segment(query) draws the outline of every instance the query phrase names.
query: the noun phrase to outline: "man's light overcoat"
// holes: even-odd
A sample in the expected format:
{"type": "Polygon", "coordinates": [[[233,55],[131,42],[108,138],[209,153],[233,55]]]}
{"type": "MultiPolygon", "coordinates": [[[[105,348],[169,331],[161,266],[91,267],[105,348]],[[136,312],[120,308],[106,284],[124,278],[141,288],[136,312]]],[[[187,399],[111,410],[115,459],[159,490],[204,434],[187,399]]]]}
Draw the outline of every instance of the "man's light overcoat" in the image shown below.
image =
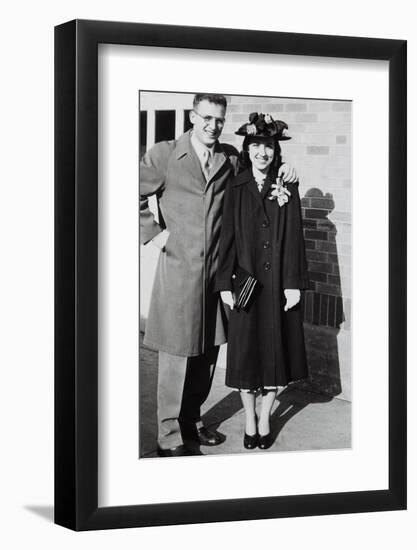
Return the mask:
{"type": "Polygon", "coordinates": [[[191,144],[189,131],[176,140],[158,143],[144,156],[140,168],[140,243],[145,244],[162,230],[148,207],[148,197],[156,194],[159,198],[159,208],[169,235],[165,249],[160,254],[153,287],[148,320],[146,326],[144,343],[151,348],[181,356],[192,356],[199,355],[214,346],[225,342],[224,311],[218,295],[214,290],[222,216],[222,203],[226,184],[236,172],[237,162],[237,151],[229,145],[216,143],[208,181],[203,174],[200,162],[191,144]]]}

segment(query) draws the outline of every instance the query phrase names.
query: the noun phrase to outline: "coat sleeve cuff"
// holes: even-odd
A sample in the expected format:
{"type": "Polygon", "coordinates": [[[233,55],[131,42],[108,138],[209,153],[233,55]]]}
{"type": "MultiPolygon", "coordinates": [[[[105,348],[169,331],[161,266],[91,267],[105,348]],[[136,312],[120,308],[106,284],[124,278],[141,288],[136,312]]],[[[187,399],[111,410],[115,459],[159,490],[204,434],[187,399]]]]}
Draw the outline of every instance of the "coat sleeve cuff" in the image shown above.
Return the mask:
{"type": "Polygon", "coordinates": [[[215,288],[215,292],[228,291],[232,291],[232,285],[230,279],[220,279],[216,281],[215,288]]]}
{"type": "Polygon", "coordinates": [[[310,288],[310,282],[308,278],[308,277],[299,277],[295,278],[291,278],[285,279],[283,281],[283,288],[286,289],[296,289],[305,290],[310,288]]]}

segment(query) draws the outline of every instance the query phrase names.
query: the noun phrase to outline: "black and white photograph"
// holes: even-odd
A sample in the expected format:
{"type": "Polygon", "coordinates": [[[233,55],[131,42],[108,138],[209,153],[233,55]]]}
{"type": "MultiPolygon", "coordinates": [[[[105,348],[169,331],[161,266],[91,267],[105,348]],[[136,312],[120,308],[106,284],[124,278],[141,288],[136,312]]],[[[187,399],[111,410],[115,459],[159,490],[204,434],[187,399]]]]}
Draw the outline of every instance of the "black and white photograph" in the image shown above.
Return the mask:
{"type": "Polygon", "coordinates": [[[139,95],[139,207],[140,267],[139,458],[349,449],[352,443],[351,410],[354,397],[351,393],[351,355],[352,161],[351,157],[352,109],[351,100],[233,95],[198,91],[191,93],[140,90],[139,95]]]}

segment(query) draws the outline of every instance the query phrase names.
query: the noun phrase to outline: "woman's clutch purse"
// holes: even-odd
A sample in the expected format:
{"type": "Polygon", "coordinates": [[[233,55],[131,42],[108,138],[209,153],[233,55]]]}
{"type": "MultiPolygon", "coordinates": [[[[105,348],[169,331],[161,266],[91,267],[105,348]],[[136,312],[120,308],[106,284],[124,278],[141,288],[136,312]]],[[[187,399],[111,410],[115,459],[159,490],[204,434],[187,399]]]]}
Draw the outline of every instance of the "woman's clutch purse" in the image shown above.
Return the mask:
{"type": "Polygon", "coordinates": [[[247,307],[254,295],[255,290],[261,285],[252,275],[242,268],[238,266],[235,272],[232,276],[232,281],[233,291],[235,295],[235,307],[239,309],[243,309],[247,307]]]}

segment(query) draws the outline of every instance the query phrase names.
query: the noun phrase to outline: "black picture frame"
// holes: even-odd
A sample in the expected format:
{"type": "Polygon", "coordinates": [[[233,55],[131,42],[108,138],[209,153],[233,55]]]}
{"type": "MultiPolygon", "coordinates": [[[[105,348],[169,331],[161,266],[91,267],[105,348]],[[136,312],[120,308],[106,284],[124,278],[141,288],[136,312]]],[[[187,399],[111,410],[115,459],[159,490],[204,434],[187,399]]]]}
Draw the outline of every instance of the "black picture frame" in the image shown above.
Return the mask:
{"type": "Polygon", "coordinates": [[[79,20],[74,20],[55,27],[55,510],[55,523],[76,530],[86,530],[273,518],[406,509],[406,112],[406,40],[395,40],[271,32],[79,20]],[[196,49],[380,60],[389,61],[389,404],[389,488],[385,490],[269,497],[108,507],[98,507],[98,313],[98,44],[138,45],[177,48],[196,49]]]}

